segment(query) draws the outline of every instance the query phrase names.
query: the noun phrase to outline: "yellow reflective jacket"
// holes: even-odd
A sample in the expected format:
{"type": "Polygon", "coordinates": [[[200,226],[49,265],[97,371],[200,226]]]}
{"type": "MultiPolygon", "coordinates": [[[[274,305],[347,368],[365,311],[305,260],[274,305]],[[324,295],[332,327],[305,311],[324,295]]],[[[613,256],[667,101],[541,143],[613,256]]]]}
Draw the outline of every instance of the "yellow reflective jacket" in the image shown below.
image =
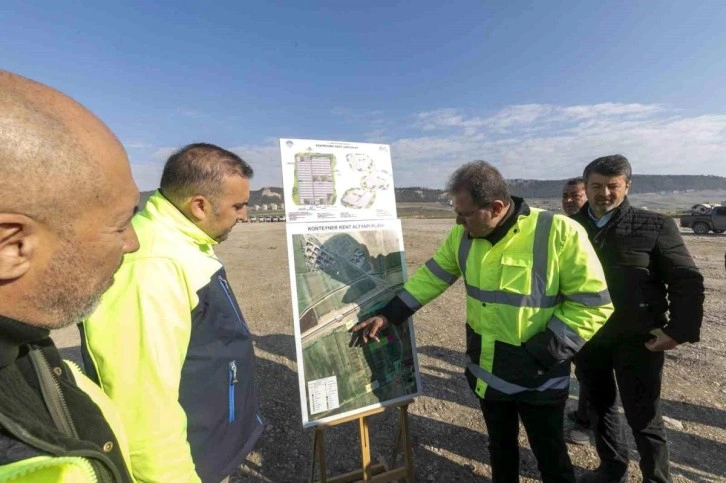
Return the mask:
{"type": "Polygon", "coordinates": [[[462,226],[455,226],[433,257],[420,267],[406,283],[398,297],[412,313],[436,297],[462,276],[466,287],[467,379],[478,397],[490,399],[520,399],[541,400],[566,398],[569,383],[570,359],[607,320],[613,310],[601,265],[583,229],[567,217],[536,209],[530,209],[523,200],[515,198],[515,213],[509,227],[493,245],[487,238],[471,238],[462,226]]]}
{"type": "Polygon", "coordinates": [[[98,309],[83,325],[82,350],[87,371],[118,406],[126,426],[134,475],[140,481],[187,482],[192,481],[221,481],[243,462],[262,432],[263,424],[258,412],[257,391],[255,384],[255,358],[250,331],[229,285],[223,265],[215,256],[213,248],[216,243],[157,191],[148,201],[145,210],[135,216],[132,222],[140,243],[140,250],[126,256],[111,288],[105,293],[98,309]]]}

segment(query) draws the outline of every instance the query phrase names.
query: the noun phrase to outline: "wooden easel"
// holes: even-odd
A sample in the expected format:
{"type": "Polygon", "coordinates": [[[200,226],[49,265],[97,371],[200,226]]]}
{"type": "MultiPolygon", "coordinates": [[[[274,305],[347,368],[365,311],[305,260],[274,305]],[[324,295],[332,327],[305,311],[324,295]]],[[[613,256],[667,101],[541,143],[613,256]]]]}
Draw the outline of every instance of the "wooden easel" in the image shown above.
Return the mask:
{"type": "Polygon", "coordinates": [[[409,483],[414,483],[413,463],[410,445],[408,421],[408,406],[412,401],[408,400],[395,406],[398,410],[400,418],[397,434],[394,442],[390,467],[384,463],[372,464],[371,459],[369,434],[367,417],[384,412],[387,408],[378,408],[353,416],[315,427],[313,441],[313,458],[311,466],[310,482],[331,483],[348,483],[360,481],[383,483],[404,479],[409,483]],[[327,474],[323,434],[326,426],[334,426],[354,420],[358,420],[360,435],[361,463],[361,469],[353,471],[329,478],[327,474]],[[403,466],[395,466],[399,447],[402,447],[403,461],[403,466]],[[316,462],[319,464],[319,480],[315,479],[316,462]]]}

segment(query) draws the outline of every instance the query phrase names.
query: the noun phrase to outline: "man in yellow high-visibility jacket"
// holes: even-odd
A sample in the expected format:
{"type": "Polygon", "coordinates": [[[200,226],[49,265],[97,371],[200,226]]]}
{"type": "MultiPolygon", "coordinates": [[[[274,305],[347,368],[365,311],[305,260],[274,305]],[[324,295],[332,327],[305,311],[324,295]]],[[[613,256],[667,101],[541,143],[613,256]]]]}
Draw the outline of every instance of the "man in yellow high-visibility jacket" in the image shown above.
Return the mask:
{"type": "Polygon", "coordinates": [[[360,332],[364,342],[377,341],[377,332],[391,323],[400,323],[442,293],[460,277],[464,279],[467,294],[466,351],[468,362],[465,373],[472,389],[479,398],[490,439],[489,447],[494,481],[518,481],[518,419],[522,420],[544,482],[575,482],[574,471],[568,455],[562,429],[565,404],[568,394],[571,358],[606,321],[613,310],[601,265],[583,229],[565,216],[528,207],[523,199],[510,196],[506,181],[494,167],[483,161],[474,161],[459,168],[450,179],[447,188],[452,197],[457,223],[432,258],[416,271],[393,300],[378,315],[356,325],[352,330],[360,332]]]}
{"type": "Polygon", "coordinates": [[[252,450],[263,431],[263,423],[258,408],[254,350],[251,331],[227,279],[225,267],[215,254],[214,247],[226,239],[239,220],[246,218],[252,167],[233,152],[208,143],[193,143],[170,155],[164,168],[159,189],[148,199],[145,208],[131,220],[141,246],[137,252],[124,258],[113,285],[106,291],[97,310],[82,324],[82,353],[86,370],[118,407],[127,432],[134,476],[142,482],[211,483],[226,481],[252,450]]]}

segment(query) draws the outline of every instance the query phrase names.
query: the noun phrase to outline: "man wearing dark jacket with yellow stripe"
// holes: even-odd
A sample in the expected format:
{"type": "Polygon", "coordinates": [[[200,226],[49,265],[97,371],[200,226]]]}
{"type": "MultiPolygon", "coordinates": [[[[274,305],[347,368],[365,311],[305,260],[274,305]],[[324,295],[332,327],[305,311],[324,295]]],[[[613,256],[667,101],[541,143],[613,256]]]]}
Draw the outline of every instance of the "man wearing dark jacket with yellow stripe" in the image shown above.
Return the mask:
{"type": "Polygon", "coordinates": [[[89,371],[95,371],[102,389],[117,403],[128,432],[134,476],[141,481],[218,483],[229,476],[245,459],[262,432],[255,383],[255,358],[250,330],[228,282],[224,267],[212,248],[227,237],[238,221],[246,217],[252,168],[237,155],[214,145],[198,143],[187,146],[171,156],[165,165],[159,190],[150,197],[144,210],[132,219],[141,247],[139,251],[125,258],[112,287],[105,293],[99,309],[84,323],[83,352],[89,371]]]}
{"type": "Polygon", "coordinates": [[[380,315],[360,323],[352,329],[361,332],[364,342],[377,341],[377,332],[389,323],[400,323],[443,292],[459,278],[463,276],[467,296],[466,345],[467,365],[465,373],[472,389],[479,399],[489,434],[493,479],[497,482],[515,482],[519,480],[518,430],[521,417],[544,482],[575,482],[574,474],[563,437],[563,414],[568,393],[571,358],[603,325],[613,310],[600,264],[582,228],[566,217],[530,207],[521,198],[511,197],[506,182],[496,169],[484,161],[476,161],[460,167],[449,180],[448,190],[452,197],[457,223],[432,258],[413,275],[380,315]]]}
{"type": "Polygon", "coordinates": [[[111,283],[124,254],[138,250],[138,241],[130,222],[139,197],[125,152],[119,141],[103,123],[84,107],[56,90],[11,73],[0,71],[0,326],[0,482],[94,483],[98,482],[131,483],[133,479],[128,464],[128,448],[120,418],[108,397],[73,364],[64,362],[50,335],[51,330],[73,324],[90,314],[104,291],[111,283]]]}
{"type": "Polygon", "coordinates": [[[627,480],[628,449],[617,408],[616,380],[626,418],[632,430],[640,455],[640,467],[644,482],[670,482],[668,446],[660,408],[660,397],[665,350],[671,350],[681,343],[698,341],[703,312],[704,291],[703,278],[685,246],[675,222],[667,216],[631,207],[626,196],[630,187],[632,171],[629,161],[619,154],[595,159],[584,170],[588,202],[574,218],[585,227],[604,269],[615,311],[607,323],[577,356],[578,376],[590,393],[592,423],[601,464],[598,470],[583,477],[584,482],[618,482],[627,480]]]}

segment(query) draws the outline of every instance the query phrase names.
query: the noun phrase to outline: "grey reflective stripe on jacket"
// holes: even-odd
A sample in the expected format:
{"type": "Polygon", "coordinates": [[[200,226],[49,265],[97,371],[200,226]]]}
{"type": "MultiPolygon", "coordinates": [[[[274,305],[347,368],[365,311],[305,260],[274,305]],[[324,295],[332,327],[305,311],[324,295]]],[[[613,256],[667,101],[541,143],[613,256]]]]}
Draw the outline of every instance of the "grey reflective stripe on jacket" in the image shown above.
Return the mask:
{"type": "Polygon", "coordinates": [[[593,307],[605,305],[611,303],[609,291],[607,289],[596,293],[586,293],[563,295],[563,299],[581,304],[583,305],[593,307]]]}
{"type": "Polygon", "coordinates": [[[586,342],[582,337],[558,318],[553,316],[552,320],[548,324],[547,329],[551,331],[566,345],[575,352],[578,352],[586,342]]]}
{"type": "Polygon", "coordinates": [[[429,270],[432,274],[447,284],[451,285],[457,281],[459,277],[450,273],[445,270],[432,258],[425,263],[425,265],[429,270]]]}
{"type": "Polygon", "coordinates": [[[473,375],[487,383],[487,385],[505,394],[512,395],[528,391],[543,391],[551,389],[566,389],[569,384],[569,376],[562,376],[549,379],[544,383],[538,387],[534,388],[529,388],[508,382],[498,377],[482,368],[475,362],[469,361],[467,368],[473,375]]]}
{"type": "Polygon", "coordinates": [[[463,231],[462,239],[459,246],[458,255],[458,260],[460,271],[466,285],[466,262],[468,258],[472,243],[472,239],[466,230],[463,231]]]}
{"type": "Polygon", "coordinates": [[[397,295],[404,303],[408,308],[415,312],[415,311],[419,310],[422,306],[420,302],[407,291],[408,290],[402,289],[397,295]]]}
{"type": "Polygon", "coordinates": [[[549,308],[554,307],[562,301],[561,295],[526,295],[496,290],[484,290],[467,284],[466,289],[467,295],[483,303],[496,303],[518,307],[541,308],[549,308]]]}

